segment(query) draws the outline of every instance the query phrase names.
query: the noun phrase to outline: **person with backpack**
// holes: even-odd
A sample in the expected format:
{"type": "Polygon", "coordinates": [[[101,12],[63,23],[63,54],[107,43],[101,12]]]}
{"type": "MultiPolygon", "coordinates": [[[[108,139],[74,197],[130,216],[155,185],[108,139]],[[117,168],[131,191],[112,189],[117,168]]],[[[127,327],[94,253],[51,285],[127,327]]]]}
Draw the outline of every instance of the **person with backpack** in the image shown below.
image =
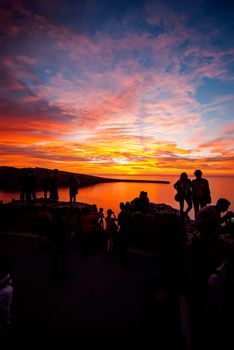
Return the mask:
{"type": "Polygon", "coordinates": [[[189,212],[192,208],[192,194],[191,181],[188,177],[187,173],[183,172],[180,176],[180,179],[174,184],[174,188],[175,188],[177,192],[175,196],[175,200],[179,202],[180,206],[180,214],[183,219],[184,217],[188,218],[188,214],[189,212]],[[188,203],[187,204],[187,208],[184,212],[184,202],[188,203]]]}
{"type": "Polygon", "coordinates": [[[199,170],[195,170],[194,174],[196,178],[192,180],[192,202],[193,202],[195,218],[200,209],[211,203],[211,198],[209,184],[208,180],[202,177],[202,171],[198,169],[199,170]]]}

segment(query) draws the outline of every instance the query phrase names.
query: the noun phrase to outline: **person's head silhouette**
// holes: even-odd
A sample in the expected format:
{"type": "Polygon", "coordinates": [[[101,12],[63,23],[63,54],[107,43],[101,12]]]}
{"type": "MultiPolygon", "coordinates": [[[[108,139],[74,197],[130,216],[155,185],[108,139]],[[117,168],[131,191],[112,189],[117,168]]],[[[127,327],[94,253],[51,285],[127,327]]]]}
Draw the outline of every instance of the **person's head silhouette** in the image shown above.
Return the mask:
{"type": "Polygon", "coordinates": [[[198,169],[196,170],[195,170],[194,174],[196,178],[201,178],[202,176],[202,171],[198,169]]]}

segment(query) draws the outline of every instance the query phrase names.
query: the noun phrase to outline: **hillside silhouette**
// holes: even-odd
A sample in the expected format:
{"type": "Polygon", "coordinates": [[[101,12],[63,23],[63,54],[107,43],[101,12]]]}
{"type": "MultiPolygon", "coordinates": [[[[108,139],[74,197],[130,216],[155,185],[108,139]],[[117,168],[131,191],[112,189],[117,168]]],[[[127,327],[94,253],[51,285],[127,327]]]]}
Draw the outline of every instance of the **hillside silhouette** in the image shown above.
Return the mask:
{"type": "MultiPolygon", "coordinates": [[[[37,177],[37,190],[42,189],[42,183],[46,170],[49,170],[52,175],[53,169],[41,168],[38,167],[34,168],[29,167],[21,168],[2,166],[0,168],[0,189],[5,190],[18,190],[20,185],[19,181],[20,175],[22,169],[34,169],[37,177]]],[[[110,179],[94,176],[75,173],[68,172],[59,170],[59,187],[64,187],[68,186],[69,182],[70,175],[73,174],[79,178],[81,188],[82,187],[92,185],[105,182],[112,182],[116,180],[110,179]]]]}
{"type": "MultiPolygon", "coordinates": [[[[4,166],[0,166],[0,189],[8,191],[12,191],[20,189],[20,174],[22,169],[34,169],[36,174],[37,178],[36,182],[37,190],[42,190],[42,185],[43,179],[45,175],[45,171],[48,170],[52,175],[53,169],[35,167],[35,168],[30,167],[20,168],[4,166]]],[[[125,179],[120,179],[108,178],[96,176],[69,172],[65,171],[59,170],[59,178],[58,187],[65,187],[69,186],[69,179],[71,175],[77,176],[80,182],[80,187],[90,186],[95,184],[111,182],[131,182],[150,183],[154,183],[169,184],[171,181],[153,180],[147,180],[125,179]]]]}

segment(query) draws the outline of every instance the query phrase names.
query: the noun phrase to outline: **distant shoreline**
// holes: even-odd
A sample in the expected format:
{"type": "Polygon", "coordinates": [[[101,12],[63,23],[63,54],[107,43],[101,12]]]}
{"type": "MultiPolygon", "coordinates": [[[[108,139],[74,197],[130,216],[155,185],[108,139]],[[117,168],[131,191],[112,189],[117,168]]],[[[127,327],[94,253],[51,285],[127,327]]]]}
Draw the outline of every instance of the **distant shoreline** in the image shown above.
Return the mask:
{"type": "MultiPolygon", "coordinates": [[[[69,179],[71,175],[76,175],[80,182],[80,187],[85,187],[94,185],[102,183],[118,182],[139,183],[148,183],[169,184],[171,181],[157,180],[149,180],[145,179],[141,180],[133,179],[121,179],[109,178],[97,176],[75,173],[68,172],[59,170],[59,174],[58,187],[63,188],[69,186],[69,179]]],[[[4,191],[14,191],[20,189],[20,176],[22,169],[17,168],[13,167],[8,167],[0,166],[0,189],[4,191]]],[[[45,175],[45,171],[49,171],[50,175],[54,171],[49,169],[44,168],[40,168],[36,167],[37,168],[31,168],[35,170],[37,178],[37,191],[43,190],[43,179],[45,175]]]]}
{"type": "MultiPolygon", "coordinates": [[[[85,181],[85,179],[83,179],[82,183],[80,186],[80,188],[82,188],[96,185],[106,183],[122,182],[133,183],[145,183],[164,184],[170,184],[170,181],[152,180],[142,180],[124,179],[120,179],[100,178],[98,178],[97,176],[96,181],[90,183],[90,181],[85,181]]],[[[19,191],[19,188],[15,188],[15,187],[12,188],[0,186],[0,190],[4,192],[12,192],[19,191]]],[[[69,186],[64,184],[65,185],[60,185],[59,188],[66,188],[69,186]]],[[[36,190],[38,191],[42,191],[41,187],[36,190]]]]}
{"type": "Polygon", "coordinates": [[[141,183],[153,183],[166,184],[170,184],[170,181],[156,180],[144,180],[128,179],[104,179],[108,181],[105,182],[124,182],[141,183]]]}

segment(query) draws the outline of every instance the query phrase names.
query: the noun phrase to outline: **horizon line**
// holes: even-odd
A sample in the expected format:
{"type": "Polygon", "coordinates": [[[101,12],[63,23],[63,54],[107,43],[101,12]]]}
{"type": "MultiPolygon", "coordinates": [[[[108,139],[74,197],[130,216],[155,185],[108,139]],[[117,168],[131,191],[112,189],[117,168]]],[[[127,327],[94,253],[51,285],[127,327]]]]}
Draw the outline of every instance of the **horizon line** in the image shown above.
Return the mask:
{"type": "MultiPolygon", "coordinates": [[[[166,176],[180,176],[181,172],[184,172],[182,171],[178,171],[178,173],[170,173],[144,174],[141,173],[137,174],[132,174],[124,173],[126,174],[118,173],[114,174],[110,173],[101,174],[93,173],[94,174],[88,173],[82,173],[74,171],[69,170],[65,170],[57,168],[59,171],[71,173],[75,174],[86,175],[90,176],[103,177],[107,176],[109,177],[116,176],[120,176],[122,177],[126,176],[133,177],[140,176],[144,177],[151,176],[149,177],[166,176]]],[[[56,168],[51,168],[36,166],[35,167],[31,166],[19,167],[11,165],[0,165],[0,167],[11,168],[21,169],[28,168],[32,168],[37,169],[35,168],[47,169],[52,171],[56,168]]],[[[234,173],[232,174],[222,173],[216,174],[218,173],[207,173],[203,171],[203,175],[210,177],[221,177],[219,176],[226,177],[234,177],[234,173]]],[[[189,176],[193,176],[193,172],[191,173],[185,170],[185,172],[187,172],[189,176]]]]}

